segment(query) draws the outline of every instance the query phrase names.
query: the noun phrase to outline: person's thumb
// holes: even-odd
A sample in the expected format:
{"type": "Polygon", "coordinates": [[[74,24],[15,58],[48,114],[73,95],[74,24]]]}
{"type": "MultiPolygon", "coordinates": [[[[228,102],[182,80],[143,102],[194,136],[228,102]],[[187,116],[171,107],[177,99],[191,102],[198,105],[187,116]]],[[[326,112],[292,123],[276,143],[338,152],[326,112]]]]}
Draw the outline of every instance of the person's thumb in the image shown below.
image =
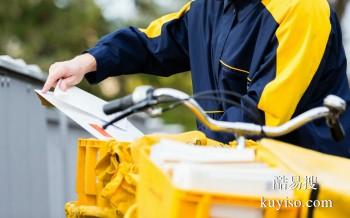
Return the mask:
{"type": "Polygon", "coordinates": [[[75,83],[76,79],[75,76],[71,76],[69,77],[68,77],[64,79],[62,79],[62,81],[60,83],[60,89],[64,91],[68,90],[70,88],[75,85],[77,84],[75,83]]]}

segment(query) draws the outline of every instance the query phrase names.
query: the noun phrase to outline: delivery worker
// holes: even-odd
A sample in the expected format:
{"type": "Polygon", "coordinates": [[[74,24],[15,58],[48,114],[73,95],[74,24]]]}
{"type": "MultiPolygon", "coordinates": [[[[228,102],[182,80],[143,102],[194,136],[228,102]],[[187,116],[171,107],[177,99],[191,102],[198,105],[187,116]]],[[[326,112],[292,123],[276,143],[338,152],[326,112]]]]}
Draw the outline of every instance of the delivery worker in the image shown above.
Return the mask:
{"type": "MultiPolygon", "coordinates": [[[[58,80],[62,78],[61,89],[66,89],[79,83],[84,77],[91,83],[97,83],[110,76],[143,73],[166,76],[190,70],[192,71],[193,93],[210,90],[227,90],[237,92],[243,96],[240,100],[241,107],[232,106],[219,101],[200,101],[201,105],[204,109],[216,113],[210,113],[214,119],[229,121],[253,122],[272,126],[281,125],[295,116],[315,107],[320,106],[327,95],[334,94],[350,102],[350,93],[346,73],[346,59],[343,47],[341,31],[336,15],[330,8],[327,0],[196,0],[188,3],[178,12],[167,15],[153,22],[145,30],[132,27],[120,29],[105,36],[84,54],[67,61],[55,63],[50,67],[49,76],[43,88],[44,93],[55,86],[58,80]]],[[[281,140],[308,148],[335,155],[350,157],[350,109],[342,115],[341,120],[347,135],[344,141],[337,143],[333,140],[324,120],[319,120],[305,126],[282,138],[281,140]]],[[[213,132],[198,123],[198,129],[205,132],[207,136],[226,143],[234,138],[233,134],[213,132]]],[[[215,97],[230,99],[231,95],[219,94],[215,97]]]]}

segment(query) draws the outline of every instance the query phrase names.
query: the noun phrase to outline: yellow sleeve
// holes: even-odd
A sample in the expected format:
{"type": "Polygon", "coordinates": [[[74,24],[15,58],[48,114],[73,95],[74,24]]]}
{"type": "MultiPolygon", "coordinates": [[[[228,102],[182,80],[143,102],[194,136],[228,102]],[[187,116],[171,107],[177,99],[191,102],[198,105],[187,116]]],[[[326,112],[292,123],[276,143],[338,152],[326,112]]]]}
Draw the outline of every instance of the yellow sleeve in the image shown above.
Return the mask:
{"type": "Polygon", "coordinates": [[[327,0],[292,0],[288,1],[272,0],[263,0],[263,3],[279,25],[276,31],[276,36],[278,40],[278,46],[276,54],[276,67],[275,78],[266,85],[262,93],[257,107],[265,113],[265,117],[266,125],[273,126],[279,125],[291,119],[301,98],[307,89],[317,71],[325,53],[326,47],[331,30],[330,15],[330,8],[327,0]]]}

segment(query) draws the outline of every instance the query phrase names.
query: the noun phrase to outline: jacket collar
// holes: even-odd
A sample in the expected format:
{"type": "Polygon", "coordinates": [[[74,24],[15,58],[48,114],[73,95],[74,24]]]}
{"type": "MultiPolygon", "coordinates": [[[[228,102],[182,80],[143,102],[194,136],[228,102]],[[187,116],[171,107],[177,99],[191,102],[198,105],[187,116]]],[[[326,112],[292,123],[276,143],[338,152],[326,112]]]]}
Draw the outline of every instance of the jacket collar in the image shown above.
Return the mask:
{"type": "Polygon", "coordinates": [[[233,0],[224,0],[224,10],[225,12],[228,8],[233,2],[233,0]]]}
{"type": "Polygon", "coordinates": [[[238,21],[240,22],[249,15],[252,11],[260,2],[260,0],[223,0],[224,2],[224,11],[225,13],[232,4],[235,9],[236,9],[238,21]]]}

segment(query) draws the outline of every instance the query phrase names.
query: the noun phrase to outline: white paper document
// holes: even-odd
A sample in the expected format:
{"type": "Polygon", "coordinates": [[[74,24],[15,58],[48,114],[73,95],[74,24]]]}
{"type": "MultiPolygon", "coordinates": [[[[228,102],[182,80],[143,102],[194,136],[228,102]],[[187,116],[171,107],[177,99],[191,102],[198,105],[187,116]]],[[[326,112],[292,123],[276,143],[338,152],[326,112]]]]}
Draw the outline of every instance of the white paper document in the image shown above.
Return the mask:
{"type": "MultiPolygon", "coordinates": [[[[248,148],[244,149],[209,147],[197,146],[170,140],[161,140],[160,142],[151,147],[150,158],[165,174],[169,176],[174,186],[181,190],[192,192],[207,193],[216,195],[220,194],[233,196],[237,198],[249,198],[260,199],[262,196],[275,199],[293,198],[293,191],[274,189],[273,182],[276,177],[287,174],[281,170],[274,168],[270,168],[267,164],[256,161],[254,150],[248,148]]],[[[263,218],[263,208],[250,207],[238,204],[237,205],[225,204],[217,204],[211,205],[210,214],[210,218],[263,218]]]]}
{"type": "Polygon", "coordinates": [[[207,147],[201,146],[195,146],[182,143],[170,140],[165,140],[163,139],[152,147],[150,156],[153,161],[158,162],[170,163],[183,162],[209,163],[228,163],[247,162],[251,162],[255,160],[255,151],[252,149],[245,149],[241,150],[230,148],[207,147]]]}
{"type": "Polygon", "coordinates": [[[283,198],[287,197],[291,198],[293,194],[293,190],[281,190],[273,188],[273,184],[274,178],[285,174],[280,170],[269,168],[257,167],[259,168],[247,167],[243,168],[240,166],[235,167],[232,163],[230,168],[212,164],[213,165],[207,165],[191,163],[182,163],[174,166],[172,174],[172,180],[175,186],[184,190],[188,190],[211,193],[218,193],[237,196],[255,197],[259,198],[263,196],[267,198],[283,198]]]}
{"type": "Polygon", "coordinates": [[[35,91],[43,102],[43,99],[48,102],[66,115],[91,134],[98,139],[108,139],[113,138],[120,141],[130,142],[143,135],[142,132],[126,119],[124,119],[110,126],[105,130],[101,127],[116,116],[114,115],[105,115],[102,110],[103,107],[107,102],[95,96],[76,87],[73,87],[64,92],[58,88],[53,92],[42,93],[40,89],[35,91]]]}

